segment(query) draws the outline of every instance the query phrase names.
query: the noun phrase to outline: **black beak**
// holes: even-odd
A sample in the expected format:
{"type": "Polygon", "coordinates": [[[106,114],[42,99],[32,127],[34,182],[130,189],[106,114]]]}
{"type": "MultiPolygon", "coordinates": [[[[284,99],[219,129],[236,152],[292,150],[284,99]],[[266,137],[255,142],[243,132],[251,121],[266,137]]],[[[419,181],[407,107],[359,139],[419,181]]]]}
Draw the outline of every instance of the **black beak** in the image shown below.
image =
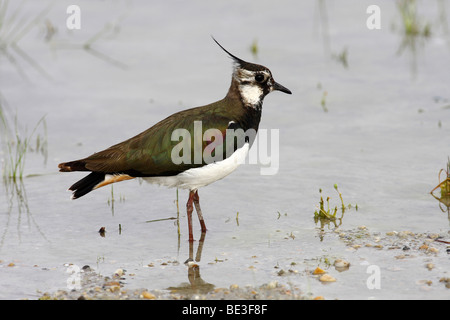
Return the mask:
{"type": "Polygon", "coordinates": [[[276,82],[275,81],[272,87],[272,90],[277,90],[283,92],[287,94],[292,94],[292,92],[290,90],[276,82]]]}

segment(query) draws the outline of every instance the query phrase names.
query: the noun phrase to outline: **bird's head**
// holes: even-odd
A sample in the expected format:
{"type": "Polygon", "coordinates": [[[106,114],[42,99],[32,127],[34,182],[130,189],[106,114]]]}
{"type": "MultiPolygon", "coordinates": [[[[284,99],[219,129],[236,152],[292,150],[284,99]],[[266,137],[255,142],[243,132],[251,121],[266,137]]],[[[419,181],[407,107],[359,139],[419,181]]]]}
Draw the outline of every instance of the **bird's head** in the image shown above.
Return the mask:
{"type": "Polygon", "coordinates": [[[233,76],[233,80],[237,82],[237,86],[244,105],[251,107],[260,109],[264,98],[268,93],[277,90],[288,94],[292,94],[290,90],[275,81],[270,70],[264,66],[247,62],[237,57],[229,52],[218,42],[213,37],[213,40],[233,59],[234,65],[233,76]]]}

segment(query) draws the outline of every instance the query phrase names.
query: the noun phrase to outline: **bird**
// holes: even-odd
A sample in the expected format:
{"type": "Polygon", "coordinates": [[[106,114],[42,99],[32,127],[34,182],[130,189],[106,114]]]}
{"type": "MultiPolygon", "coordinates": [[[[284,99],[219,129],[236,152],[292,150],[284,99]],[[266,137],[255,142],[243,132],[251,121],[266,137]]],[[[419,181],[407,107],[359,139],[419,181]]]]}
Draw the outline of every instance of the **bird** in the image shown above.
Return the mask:
{"type": "Polygon", "coordinates": [[[213,36],[214,41],[233,61],[231,84],[225,97],[213,103],[180,111],[171,115],[133,137],[82,159],[62,163],[58,165],[60,172],[88,171],[89,174],[69,187],[72,192],[71,199],[77,199],[92,191],[107,185],[140,177],[150,183],[190,190],[186,207],[188,224],[189,242],[193,242],[192,212],[195,206],[203,235],[207,230],[200,206],[198,189],[208,185],[229,175],[243,162],[255,138],[261,118],[264,97],[272,91],[278,91],[288,94],[293,94],[290,90],[275,81],[270,70],[265,66],[245,61],[228,52],[213,36]]]}

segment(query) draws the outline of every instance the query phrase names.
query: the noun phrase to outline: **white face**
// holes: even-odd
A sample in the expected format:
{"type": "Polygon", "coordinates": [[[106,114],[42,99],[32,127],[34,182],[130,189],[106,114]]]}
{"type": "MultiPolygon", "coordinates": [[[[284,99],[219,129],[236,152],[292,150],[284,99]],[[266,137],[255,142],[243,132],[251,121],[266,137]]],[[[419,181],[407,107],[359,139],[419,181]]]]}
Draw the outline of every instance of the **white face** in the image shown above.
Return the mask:
{"type": "Polygon", "coordinates": [[[258,71],[251,71],[244,69],[240,68],[236,68],[234,73],[234,77],[237,81],[239,83],[238,88],[244,103],[245,104],[252,107],[261,107],[261,103],[265,95],[272,90],[272,77],[270,71],[266,70],[258,71]],[[264,88],[266,88],[266,92],[264,92],[264,88]]]}

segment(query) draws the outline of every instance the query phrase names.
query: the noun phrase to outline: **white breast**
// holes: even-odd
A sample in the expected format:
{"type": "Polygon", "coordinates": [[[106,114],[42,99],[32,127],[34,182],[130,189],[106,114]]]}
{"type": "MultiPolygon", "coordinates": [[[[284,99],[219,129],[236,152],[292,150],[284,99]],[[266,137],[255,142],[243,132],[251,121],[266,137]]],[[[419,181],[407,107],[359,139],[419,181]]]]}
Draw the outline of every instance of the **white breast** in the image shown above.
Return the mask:
{"type": "Polygon", "coordinates": [[[144,178],[145,181],[169,187],[176,187],[184,189],[195,190],[199,188],[210,184],[225,177],[237,169],[238,166],[244,162],[249,150],[249,143],[245,143],[242,147],[236,150],[229,158],[197,168],[190,169],[175,176],[163,177],[152,177],[144,178]]]}

